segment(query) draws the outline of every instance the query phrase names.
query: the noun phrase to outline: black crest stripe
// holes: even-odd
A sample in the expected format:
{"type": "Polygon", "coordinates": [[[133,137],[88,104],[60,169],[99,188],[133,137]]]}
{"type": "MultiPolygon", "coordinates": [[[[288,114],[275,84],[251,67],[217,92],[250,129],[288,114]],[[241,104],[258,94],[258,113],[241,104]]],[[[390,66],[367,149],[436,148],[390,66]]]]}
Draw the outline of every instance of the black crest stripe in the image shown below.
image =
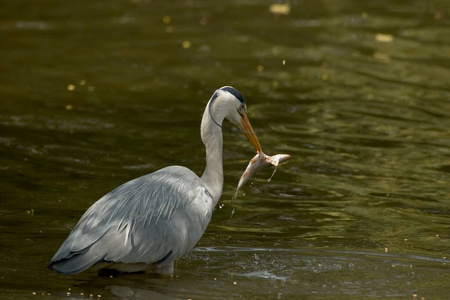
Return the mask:
{"type": "Polygon", "coordinates": [[[226,91],[230,93],[236,97],[241,103],[244,103],[244,99],[242,95],[241,95],[239,91],[234,88],[230,86],[225,86],[227,87],[222,87],[221,90],[226,91]]]}

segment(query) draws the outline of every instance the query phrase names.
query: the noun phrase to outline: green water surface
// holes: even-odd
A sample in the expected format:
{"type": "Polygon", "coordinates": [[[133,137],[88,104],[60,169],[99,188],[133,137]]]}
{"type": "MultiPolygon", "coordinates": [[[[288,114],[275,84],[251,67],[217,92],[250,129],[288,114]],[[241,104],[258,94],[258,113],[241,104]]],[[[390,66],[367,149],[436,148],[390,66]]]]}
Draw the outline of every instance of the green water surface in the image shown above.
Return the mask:
{"type": "Polygon", "coordinates": [[[450,299],[450,2],[443,0],[388,0],[218,1],[193,0],[179,1],[122,0],[74,1],[43,0],[3,0],[0,6],[0,291],[2,299],[34,298],[175,299],[450,299]],[[206,233],[193,251],[177,263],[173,279],[164,279],[145,274],[103,278],[90,271],[73,276],[58,275],[45,267],[85,210],[103,195],[124,182],[169,165],[184,165],[201,175],[206,158],[199,134],[200,117],[213,90],[225,85],[234,85],[246,99],[249,117],[267,154],[289,153],[292,159],[278,168],[270,183],[271,169],[258,174],[240,192],[237,200],[231,202],[237,182],[254,152],[244,137],[224,132],[224,192],[206,233]],[[284,14],[274,13],[273,3],[281,4],[284,14]]]}

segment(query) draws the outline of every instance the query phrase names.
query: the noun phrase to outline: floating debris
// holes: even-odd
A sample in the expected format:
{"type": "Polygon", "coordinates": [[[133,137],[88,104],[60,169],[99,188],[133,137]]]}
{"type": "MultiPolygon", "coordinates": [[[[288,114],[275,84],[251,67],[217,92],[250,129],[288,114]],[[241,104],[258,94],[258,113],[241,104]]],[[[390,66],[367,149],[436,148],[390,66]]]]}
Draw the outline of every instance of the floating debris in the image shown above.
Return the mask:
{"type": "Polygon", "coordinates": [[[271,4],[269,7],[269,11],[274,14],[279,15],[287,15],[289,14],[291,10],[291,6],[288,4],[271,4]]]}
{"type": "Polygon", "coordinates": [[[171,17],[168,15],[164,15],[162,19],[163,23],[167,25],[168,24],[171,22],[171,17]]]}
{"type": "Polygon", "coordinates": [[[187,49],[191,47],[191,42],[186,40],[184,42],[183,40],[182,47],[185,49],[187,49]]]}
{"type": "Polygon", "coordinates": [[[389,34],[387,34],[377,33],[375,36],[375,40],[379,42],[383,42],[387,43],[388,42],[392,42],[394,40],[394,36],[389,34]]]}

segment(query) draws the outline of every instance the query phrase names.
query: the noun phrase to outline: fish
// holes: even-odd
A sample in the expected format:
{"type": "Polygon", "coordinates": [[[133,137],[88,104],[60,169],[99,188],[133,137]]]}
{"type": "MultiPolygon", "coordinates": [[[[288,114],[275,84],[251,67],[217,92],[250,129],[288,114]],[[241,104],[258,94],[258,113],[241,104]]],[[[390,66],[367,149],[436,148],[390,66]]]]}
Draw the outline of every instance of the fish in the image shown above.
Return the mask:
{"type": "MultiPolygon", "coordinates": [[[[279,164],[286,162],[290,158],[290,154],[278,154],[271,156],[266,155],[262,150],[257,152],[257,153],[250,161],[246,169],[242,175],[238,183],[233,199],[236,199],[239,190],[253,175],[266,168],[273,166],[276,168],[279,164]]],[[[272,177],[268,180],[270,181],[272,177]]]]}

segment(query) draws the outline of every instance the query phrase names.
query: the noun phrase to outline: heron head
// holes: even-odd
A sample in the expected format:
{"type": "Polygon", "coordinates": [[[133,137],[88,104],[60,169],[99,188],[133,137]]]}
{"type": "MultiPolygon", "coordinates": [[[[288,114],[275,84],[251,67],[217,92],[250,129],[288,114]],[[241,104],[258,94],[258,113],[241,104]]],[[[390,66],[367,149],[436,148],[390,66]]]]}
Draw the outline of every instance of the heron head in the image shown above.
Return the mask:
{"type": "Polygon", "coordinates": [[[216,91],[212,99],[220,97],[220,101],[218,101],[222,107],[226,112],[225,118],[231,122],[238,126],[241,131],[247,138],[257,151],[261,151],[261,147],[258,139],[254,131],[248,118],[246,113],[247,107],[245,102],[242,96],[239,91],[234,88],[230,86],[224,86],[216,91]]]}

